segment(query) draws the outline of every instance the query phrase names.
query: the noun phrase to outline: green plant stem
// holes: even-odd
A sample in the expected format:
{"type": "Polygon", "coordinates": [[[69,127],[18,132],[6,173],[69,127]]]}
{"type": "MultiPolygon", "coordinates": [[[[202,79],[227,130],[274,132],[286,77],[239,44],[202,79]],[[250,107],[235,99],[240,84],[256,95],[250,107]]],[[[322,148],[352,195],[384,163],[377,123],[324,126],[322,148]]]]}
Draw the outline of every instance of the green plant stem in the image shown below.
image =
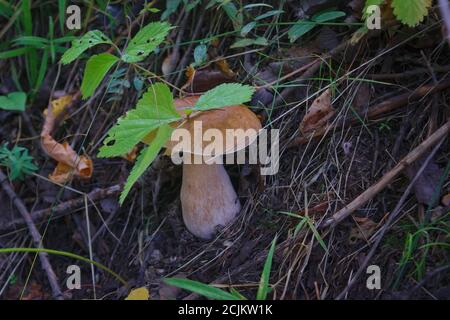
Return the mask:
{"type": "Polygon", "coordinates": [[[107,272],[117,279],[121,283],[128,288],[129,286],[127,282],[119,275],[107,267],[102,264],[79,255],[64,251],[50,249],[40,248],[29,248],[15,247],[13,248],[1,248],[0,253],[12,253],[16,252],[31,253],[37,253],[44,252],[50,254],[58,255],[67,257],[82,261],[86,263],[92,264],[101,269],[107,272]]]}

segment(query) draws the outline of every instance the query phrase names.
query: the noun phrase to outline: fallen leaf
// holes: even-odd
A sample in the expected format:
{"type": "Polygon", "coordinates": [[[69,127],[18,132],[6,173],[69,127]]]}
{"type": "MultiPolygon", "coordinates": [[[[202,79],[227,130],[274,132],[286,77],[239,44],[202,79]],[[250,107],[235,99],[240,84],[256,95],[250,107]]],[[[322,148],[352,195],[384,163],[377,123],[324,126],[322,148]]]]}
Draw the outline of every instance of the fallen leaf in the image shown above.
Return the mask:
{"type": "Polygon", "coordinates": [[[266,88],[258,88],[252,97],[252,99],[248,105],[260,107],[263,106],[269,106],[273,103],[274,97],[273,93],[268,89],[266,88]]]}
{"type": "Polygon", "coordinates": [[[138,154],[138,148],[136,145],[135,147],[125,155],[122,157],[126,160],[130,162],[134,162],[138,154]]]}
{"type": "Polygon", "coordinates": [[[221,72],[227,76],[227,77],[232,78],[236,77],[236,73],[231,69],[228,63],[225,59],[220,59],[215,62],[215,64],[221,72]]]}
{"type": "Polygon", "coordinates": [[[372,220],[366,217],[354,217],[354,219],[357,225],[351,229],[349,237],[349,241],[350,243],[354,243],[358,240],[363,240],[367,241],[370,237],[375,231],[378,225],[377,223],[376,223],[372,220]]]}
{"type": "Polygon", "coordinates": [[[33,281],[30,285],[27,291],[27,294],[22,297],[21,299],[24,300],[43,300],[48,298],[48,295],[43,292],[42,287],[41,285],[33,281]]]}
{"type": "Polygon", "coordinates": [[[150,297],[148,289],[145,287],[139,287],[141,288],[133,289],[125,299],[126,300],[149,300],[149,296],[150,297]]]}
{"type": "Polygon", "coordinates": [[[70,146],[66,141],[62,144],[57,142],[51,135],[56,124],[56,119],[65,109],[72,100],[72,96],[69,100],[68,96],[64,96],[51,102],[51,107],[47,111],[43,127],[41,133],[41,143],[42,147],[49,156],[59,162],[51,175],[50,173],[49,179],[55,182],[62,184],[70,180],[74,175],[82,178],[89,178],[92,176],[93,168],[92,160],[86,156],[79,156],[70,146]],[[55,112],[53,112],[53,108],[55,108],[55,112]]]}
{"type": "MultiPolygon", "coordinates": [[[[54,100],[51,102],[53,115],[57,118],[62,112],[66,110],[66,108],[70,103],[72,100],[73,96],[71,95],[66,95],[54,100]]],[[[45,118],[48,114],[48,108],[46,108],[43,113],[45,118]]]]}
{"type": "Polygon", "coordinates": [[[321,129],[326,126],[330,118],[334,115],[335,111],[331,104],[331,93],[330,89],[326,89],[319,97],[315,99],[311,106],[306,113],[300,125],[300,131],[305,135],[310,133],[317,129],[321,129]]]}
{"type": "MultiPolygon", "coordinates": [[[[439,196],[436,192],[438,192],[438,183],[443,173],[441,169],[432,159],[425,168],[421,175],[417,179],[413,186],[415,195],[418,202],[427,205],[431,204],[434,199],[439,196]]],[[[418,160],[412,164],[407,168],[406,173],[409,179],[413,179],[422,165],[423,165],[424,160],[423,158],[418,160]]]]}
{"type": "Polygon", "coordinates": [[[450,205],[450,194],[446,194],[448,195],[443,196],[441,200],[441,202],[444,206],[449,207],[450,205]]]}
{"type": "Polygon", "coordinates": [[[171,54],[168,54],[164,60],[163,60],[161,68],[162,70],[162,74],[166,77],[171,73],[173,72],[175,68],[178,61],[177,60],[179,59],[174,59],[174,53],[169,53],[171,54]]]}
{"type": "MultiPolygon", "coordinates": [[[[308,215],[311,216],[315,214],[322,214],[326,212],[330,206],[330,201],[328,200],[315,205],[314,207],[308,208],[308,215]]],[[[306,214],[306,210],[300,210],[302,211],[298,212],[298,215],[303,216],[307,215],[306,214]]]]}
{"type": "Polygon", "coordinates": [[[326,27],[322,27],[324,28],[321,28],[317,37],[314,41],[316,47],[325,52],[330,51],[339,45],[339,41],[337,33],[330,28],[326,27]]]}
{"type": "Polygon", "coordinates": [[[356,111],[360,113],[364,113],[367,109],[370,102],[371,94],[371,89],[369,85],[364,83],[361,83],[357,89],[355,96],[355,97],[352,102],[352,105],[356,111]]]}
{"type": "Polygon", "coordinates": [[[235,82],[236,74],[223,62],[219,62],[219,64],[216,63],[214,68],[210,66],[197,70],[191,66],[188,67],[186,71],[187,82],[182,86],[182,89],[188,92],[193,93],[202,93],[207,91],[221,84],[226,83],[235,82]]]}

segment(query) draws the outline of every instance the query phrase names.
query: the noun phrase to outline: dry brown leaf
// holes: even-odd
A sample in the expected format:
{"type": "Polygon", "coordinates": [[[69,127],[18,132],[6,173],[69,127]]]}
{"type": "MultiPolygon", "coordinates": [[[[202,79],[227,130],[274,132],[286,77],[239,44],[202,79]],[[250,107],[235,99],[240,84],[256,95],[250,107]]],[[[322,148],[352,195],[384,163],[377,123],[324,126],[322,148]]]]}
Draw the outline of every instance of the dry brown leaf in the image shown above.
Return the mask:
{"type": "Polygon", "coordinates": [[[79,156],[70,146],[67,142],[62,144],[57,142],[51,135],[56,124],[56,119],[65,109],[69,105],[72,100],[72,96],[64,96],[51,102],[51,108],[47,109],[44,125],[41,134],[41,143],[42,147],[49,156],[59,162],[52,174],[50,174],[49,179],[55,182],[62,184],[70,180],[74,175],[82,178],[89,178],[92,176],[93,166],[92,160],[86,156],[79,156]]]}
{"type": "Polygon", "coordinates": [[[30,285],[27,291],[27,294],[22,297],[21,299],[24,300],[41,300],[48,299],[48,294],[47,294],[42,290],[42,286],[39,284],[33,281],[30,285]]]}
{"type": "Polygon", "coordinates": [[[232,70],[231,69],[228,63],[225,59],[220,59],[215,62],[216,65],[219,70],[228,77],[231,78],[232,78],[236,77],[236,73],[232,70]]]}
{"type": "Polygon", "coordinates": [[[174,54],[173,52],[169,54],[168,54],[165,59],[164,59],[161,67],[162,71],[162,73],[165,77],[167,76],[174,71],[175,68],[177,63],[177,59],[174,59],[174,54]]]}
{"type": "Polygon", "coordinates": [[[450,194],[446,194],[448,195],[443,196],[441,200],[441,202],[444,206],[449,207],[450,205],[450,194]]]}
{"type": "Polygon", "coordinates": [[[302,134],[306,135],[318,129],[323,129],[327,124],[329,119],[334,115],[335,111],[331,104],[331,90],[327,89],[318,97],[314,101],[311,106],[306,113],[300,125],[300,130],[302,134]]]}
{"type": "MultiPolygon", "coordinates": [[[[138,147],[136,146],[134,146],[132,150],[127,153],[126,155],[122,156],[124,159],[130,162],[134,162],[137,157],[138,153],[138,147]]],[[[153,139],[154,138],[150,139],[153,140],[153,139]]]]}
{"type": "Polygon", "coordinates": [[[351,229],[350,233],[349,238],[350,243],[354,243],[358,240],[363,240],[367,241],[370,237],[375,231],[378,225],[377,223],[376,223],[372,220],[366,217],[354,217],[354,219],[357,225],[351,229]]]}
{"type": "MultiPolygon", "coordinates": [[[[428,205],[432,204],[437,192],[439,192],[437,183],[440,179],[443,173],[443,169],[433,160],[427,164],[425,168],[421,174],[416,180],[414,184],[414,191],[416,198],[418,202],[423,204],[428,205]]],[[[411,180],[415,177],[418,171],[424,163],[425,159],[421,158],[407,167],[406,171],[407,177],[411,180]]]]}
{"type": "Polygon", "coordinates": [[[217,69],[213,68],[209,66],[205,68],[196,70],[191,66],[188,67],[186,71],[187,82],[181,87],[185,91],[193,93],[202,93],[207,91],[223,83],[233,82],[237,75],[222,62],[218,66],[216,62],[217,69]]]}

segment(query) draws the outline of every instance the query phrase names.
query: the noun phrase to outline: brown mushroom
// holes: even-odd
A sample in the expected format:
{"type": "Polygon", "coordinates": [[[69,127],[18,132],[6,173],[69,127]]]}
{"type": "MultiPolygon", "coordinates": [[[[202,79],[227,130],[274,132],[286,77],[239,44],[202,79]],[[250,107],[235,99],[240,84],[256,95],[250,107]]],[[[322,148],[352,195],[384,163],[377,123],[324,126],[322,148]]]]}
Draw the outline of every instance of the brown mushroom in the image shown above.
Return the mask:
{"type": "MultiPolygon", "coordinates": [[[[241,208],[240,202],[229,177],[222,163],[214,163],[214,160],[222,159],[222,155],[233,153],[245,148],[255,140],[258,132],[261,128],[261,123],[255,114],[244,105],[236,105],[213,110],[204,111],[197,114],[192,114],[188,119],[173,125],[177,128],[174,133],[178,130],[189,132],[191,139],[190,150],[183,149],[183,160],[190,159],[190,163],[183,162],[183,172],[181,192],[180,196],[181,200],[183,219],[188,230],[198,237],[209,240],[214,234],[217,226],[225,226],[231,222],[239,212],[241,208]],[[195,136],[196,122],[201,124],[203,133],[210,129],[216,129],[215,133],[222,133],[223,141],[217,140],[207,141],[201,140],[201,151],[195,148],[195,136]],[[231,131],[226,129],[240,129],[247,133],[244,140],[234,136],[235,131],[231,131]],[[208,144],[216,153],[205,154],[208,144]]],[[[184,113],[184,108],[193,106],[199,97],[195,95],[181,99],[175,100],[175,106],[180,114],[184,113]]],[[[177,147],[177,142],[172,139],[166,144],[167,152],[180,151],[177,147]]]]}

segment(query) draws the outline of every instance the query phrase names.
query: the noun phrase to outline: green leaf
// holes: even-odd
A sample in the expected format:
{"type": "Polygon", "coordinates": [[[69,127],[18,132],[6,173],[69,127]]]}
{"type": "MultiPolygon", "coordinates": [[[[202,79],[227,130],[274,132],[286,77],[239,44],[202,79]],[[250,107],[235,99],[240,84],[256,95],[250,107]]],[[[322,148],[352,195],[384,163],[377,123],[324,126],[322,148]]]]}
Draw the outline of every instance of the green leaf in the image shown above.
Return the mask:
{"type": "Polygon", "coordinates": [[[258,290],[256,300],[266,300],[268,292],[269,292],[269,281],[272,263],[277,237],[275,237],[272,242],[268,255],[265,262],[261,276],[258,290]]]}
{"type": "Polygon", "coordinates": [[[254,44],[255,40],[254,39],[244,38],[245,39],[240,39],[233,43],[230,47],[231,48],[237,48],[249,46],[254,44]]]}
{"type": "Polygon", "coordinates": [[[316,15],[312,17],[312,19],[314,22],[321,23],[337,19],[337,18],[342,17],[346,15],[345,12],[339,11],[329,11],[327,12],[321,13],[316,15]]]}
{"type": "Polygon", "coordinates": [[[106,74],[114,64],[118,61],[117,57],[111,54],[107,53],[101,53],[103,54],[94,55],[88,59],[85,69],[82,82],[81,87],[82,98],[85,99],[91,96],[102,80],[106,74]]]}
{"type": "Polygon", "coordinates": [[[173,130],[170,126],[166,124],[159,127],[157,131],[156,135],[151,144],[143,149],[140,153],[134,166],[128,177],[123,190],[120,196],[119,203],[122,205],[126,197],[134,184],[150,165],[166,142],[170,137],[173,130]]]}
{"type": "Polygon", "coordinates": [[[186,12],[190,12],[193,9],[199,4],[201,0],[193,0],[187,1],[189,0],[184,0],[185,6],[184,8],[186,12]]]}
{"type": "Polygon", "coordinates": [[[268,40],[264,37],[258,37],[254,40],[254,44],[256,45],[267,46],[268,44],[268,40]]]}
{"type": "Polygon", "coordinates": [[[187,279],[175,278],[165,278],[164,281],[166,284],[184,289],[201,295],[211,299],[220,300],[241,300],[233,295],[225,291],[215,287],[195,281],[187,279]]]}
{"type": "Polygon", "coordinates": [[[234,29],[237,31],[241,29],[243,24],[243,17],[242,12],[239,11],[236,6],[232,1],[219,1],[221,2],[220,7],[224,10],[228,17],[232,22],[234,29]]]}
{"type": "Polygon", "coordinates": [[[289,29],[288,34],[289,39],[291,43],[295,42],[296,40],[313,29],[316,25],[316,23],[311,21],[307,21],[303,20],[298,22],[293,26],[289,29]]]}
{"type": "Polygon", "coordinates": [[[195,106],[194,105],[194,110],[204,110],[215,109],[227,106],[243,104],[244,103],[250,101],[251,98],[254,92],[254,88],[250,86],[236,83],[225,83],[214,88],[208,91],[199,98],[195,106]]]}
{"type": "Polygon", "coordinates": [[[345,16],[345,12],[339,11],[331,11],[327,12],[320,13],[312,17],[311,21],[305,20],[300,20],[293,26],[289,29],[288,34],[291,43],[295,42],[299,38],[313,29],[317,24],[322,23],[339,18],[340,17],[345,16]]]}
{"type": "Polygon", "coordinates": [[[244,37],[256,26],[256,22],[254,21],[248,23],[241,29],[240,34],[243,38],[244,37]]]}
{"type": "Polygon", "coordinates": [[[199,44],[201,45],[196,46],[194,50],[194,57],[195,65],[198,65],[196,66],[203,64],[207,59],[207,46],[203,44],[199,44]]]}
{"type": "Polygon", "coordinates": [[[124,61],[130,63],[137,62],[142,60],[156,48],[165,38],[171,28],[170,24],[166,22],[152,22],[140,30],[130,41],[121,58],[124,61]]]}
{"type": "Polygon", "coordinates": [[[6,51],[0,52],[0,60],[5,59],[11,58],[23,55],[28,53],[32,51],[33,49],[29,47],[23,47],[19,48],[6,51]]]}
{"type": "Polygon", "coordinates": [[[166,10],[162,13],[161,18],[161,20],[166,20],[170,15],[176,11],[178,7],[181,2],[181,0],[166,0],[166,10]]]}
{"type": "Polygon", "coordinates": [[[14,146],[12,150],[9,150],[5,144],[0,147],[0,165],[6,166],[8,168],[10,180],[18,179],[23,180],[25,176],[35,172],[39,168],[33,163],[33,159],[28,153],[28,149],[24,148],[25,147],[14,146]]]}
{"type": "Polygon", "coordinates": [[[0,109],[9,110],[20,111],[24,111],[25,109],[27,95],[23,92],[13,92],[11,93],[10,93],[6,96],[0,96],[0,109]]]}
{"type": "Polygon", "coordinates": [[[326,246],[325,242],[324,242],[311,219],[312,218],[306,217],[305,216],[308,225],[314,236],[326,253],[327,252],[328,252],[327,246],[326,246]]]}
{"type": "Polygon", "coordinates": [[[242,300],[247,300],[247,298],[232,287],[230,289],[230,293],[236,297],[237,299],[242,300]]]}
{"type": "Polygon", "coordinates": [[[135,109],[128,111],[124,117],[119,118],[117,124],[108,131],[108,135],[104,142],[104,145],[100,148],[99,157],[109,157],[125,155],[129,151],[149,133],[162,125],[181,119],[180,115],[175,111],[172,95],[167,85],[161,83],[157,83],[149,87],[147,91],[138,102],[135,109]]]}
{"type": "Polygon", "coordinates": [[[83,52],[92,47],[99,44],[112,44],[112,42],[105,34],[98,30],[93,30],[88,32],[80,38],[72,41],[72,47],[65,52],[61,59],[61,64],[66,64],[70,63],[79,57],[83,52]]]}
{"type": "Polygon", "coordinates": [[[270,11],[269,11],[256,17],[255,20],[256,21],[264,19],[275,15],[278,15],[285,12],[282,10],[272,10],[270,11]]]}
{"type": "Polygon", "coordinates": [[[428,10],[432,4],[432,0],[413,0],[415,1],[407,0],[392,0],[391,7],[392,5],[394,15],[404,24],[413,27],[423,21],[424,17],[428,14],[428,10]]]}

